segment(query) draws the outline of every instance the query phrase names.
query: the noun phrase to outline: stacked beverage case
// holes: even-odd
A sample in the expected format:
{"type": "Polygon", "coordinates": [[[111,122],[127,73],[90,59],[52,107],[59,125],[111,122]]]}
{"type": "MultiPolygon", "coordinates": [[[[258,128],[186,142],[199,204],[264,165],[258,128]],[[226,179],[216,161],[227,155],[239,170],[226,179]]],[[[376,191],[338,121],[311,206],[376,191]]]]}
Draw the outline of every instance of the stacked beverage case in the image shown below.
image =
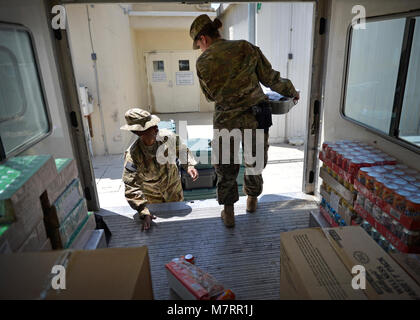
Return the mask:
{"type": "MultiPolygon", "coordinates": [[[[340,203],[352,210],[353,216],[352,224],[359,224],[386,250],[408,252],[420,252],[420,172],[400,163],[394,158],[374,147],[362,142],[346,140],[332,142],[323,142],[320,158],[323,162],[323,167],[335,180],[353,193],[355,201],[347,204],[345,200],[340,198],[340,203]]],[[[330,213],[331,206],[323,196],[321,206],[330,213]]],[[[325,190],[329,194],[335,191],[324,181],[321,190],[325,190]]],[[[336,221],[340,222],[334,213],[336,221]]]]}

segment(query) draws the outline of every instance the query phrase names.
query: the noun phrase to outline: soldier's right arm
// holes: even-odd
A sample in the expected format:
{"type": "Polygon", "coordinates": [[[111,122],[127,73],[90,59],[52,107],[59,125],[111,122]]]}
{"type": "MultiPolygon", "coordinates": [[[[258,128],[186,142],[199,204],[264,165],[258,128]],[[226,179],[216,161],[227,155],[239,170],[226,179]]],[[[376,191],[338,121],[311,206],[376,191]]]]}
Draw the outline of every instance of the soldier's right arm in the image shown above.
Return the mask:
{"type": "Polygon", "coordinates": [[[124,167],[123,172],[123,181],[125,185],[125,197],[131,208],[139,212],[140,217],[144,217],[146,215],[151,215],[147,207],[146,208],[147,201],[141,188],[143,182],[137,172],[137,166],[128,150],[125,155],[124,167]]]}
{"type": "Polygon", "coordinates": [[[273,69],[270,63],[257,46],[253,46],[254,51],[257,57],[257,63],[256,72],[259,80],[264,86],[268,87],[277,92],[285,96],[292,97],[296,97],[298,94],[295,88],[290,80],[285,78],[280,77],[280,72],[273,69]]]}

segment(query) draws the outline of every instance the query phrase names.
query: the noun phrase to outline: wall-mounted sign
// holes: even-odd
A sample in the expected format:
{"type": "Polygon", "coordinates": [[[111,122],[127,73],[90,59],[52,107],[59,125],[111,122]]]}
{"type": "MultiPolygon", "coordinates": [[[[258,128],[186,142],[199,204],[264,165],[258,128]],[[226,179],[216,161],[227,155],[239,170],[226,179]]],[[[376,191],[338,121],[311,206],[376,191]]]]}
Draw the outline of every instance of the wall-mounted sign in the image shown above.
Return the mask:
{"type": "Polygon", "coordinates": [[[167,81],[166,73],[164,72],[153,72],[152,77],[152,82],[163,82],[167,81]]]}
{"type": "Polygon", "coordinates": [[[193,76],[193,72],[176,72],[176,85],[193,85],[193,81],[194,77],[193,76]]]}

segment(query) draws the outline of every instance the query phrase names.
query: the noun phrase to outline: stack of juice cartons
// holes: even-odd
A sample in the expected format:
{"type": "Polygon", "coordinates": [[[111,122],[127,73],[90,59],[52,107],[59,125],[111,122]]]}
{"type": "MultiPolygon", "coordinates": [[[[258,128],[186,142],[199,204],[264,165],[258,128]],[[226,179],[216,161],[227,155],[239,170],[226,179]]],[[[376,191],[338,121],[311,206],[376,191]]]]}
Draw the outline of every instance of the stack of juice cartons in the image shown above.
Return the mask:
{"type": "Polygon", "coordinates": [[[361,224],[362,220],[358,215],[354,207],[354,201],[357,195],[357,192],[354,186],[354,181],[358,173],[360,168],[388,165],[396,163],[396,159],[378,149],[363,142],[347,140],[342,140],[333,142],[324,142],[319,157],[323,162],[323,167],[321,170],[321,177],[323,181],[321,188],[321,195],[323,196],[321,204],[321,212],[327,220],[332,226],[361,224]]]}
{"type": "Polygon", "coordinates": [[[358,194],[355,205],[355,209],[365,220],[361,225],[383,248],[409,253],[420,253],[420,172],[400,163],[395,165],[386,165],[377,167],[365,168],[360,169],[358,173],[358,177],[354,184],[358,194]]]}
{"type": "Polygon", "coordinates": [[[78,175],[76,164],[73,159],[56,159],[55,162],[58,173],[57,177],[48,185],[45,191],[41,196],[41,200],[44,212],[44,218],[46,229],[52,245],[52,249],[65,249],[71,247],[74,242],[83,237],[85,242],[88,240],[85,235],[96,228],[95,218],[93,212],[88,212],[87,205],[78,175]]]}
{"type": "Polygon", "coordinates": [[[33,156],[24,156],[14,157],[6,161],[0,165],[0,253],[7,253],[51,250],[51,244],[47,236],[43,220],[43,212],[40,199],[41,195],[48,186],[57,177],[57,172],[53,157],[49,155],[35,155],[33,156]]]}

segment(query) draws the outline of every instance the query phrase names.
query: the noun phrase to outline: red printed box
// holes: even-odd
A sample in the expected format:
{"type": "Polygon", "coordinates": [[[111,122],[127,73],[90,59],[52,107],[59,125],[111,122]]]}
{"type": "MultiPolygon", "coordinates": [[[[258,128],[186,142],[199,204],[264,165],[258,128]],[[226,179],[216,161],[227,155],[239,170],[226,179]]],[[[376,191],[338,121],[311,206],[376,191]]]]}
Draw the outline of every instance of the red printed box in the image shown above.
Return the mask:
{"type": "Polygon", "coordinates": [[[209,300],[217,298],[222,293],[224,289],[223,285],[219,284],[210,274],[206,273],[196,266],[182,259],[176,259],[165,265],[167,272],[169,285],[182,299],[189,300],[209,300]]]}
{"type": "Polygon", "coordinates": [[[330,226],[334,227],[338,227],[338,224],[336,222],[321,205],[320,207],[320,211],[323,216],[330,225],[330,226]]]}
{"type": "Polygon", "coordinates": [[[403,213],[399,211],[394,208],[388,203],[384,201],[369,190],[362,184],[358,180],[354,180],[354,185],[355,189],[359,192],[365,197],[369,199],[372,203],[377,205],[381,210],[385,212],[391,216],[407,229],[410,230],[420,230],[420,219],[415,219],[407,216],[403,213]]]}
{"type": "Polygon", "coordinates": [[[363,207],[358,204],[355,204],[355,211],[363,218],[370,223],[373,228],[374,228],[385,238],[398,250],[405,253],[420,253],[420,247],[409,247],[384,226],[372,217],[363,207]]]}

